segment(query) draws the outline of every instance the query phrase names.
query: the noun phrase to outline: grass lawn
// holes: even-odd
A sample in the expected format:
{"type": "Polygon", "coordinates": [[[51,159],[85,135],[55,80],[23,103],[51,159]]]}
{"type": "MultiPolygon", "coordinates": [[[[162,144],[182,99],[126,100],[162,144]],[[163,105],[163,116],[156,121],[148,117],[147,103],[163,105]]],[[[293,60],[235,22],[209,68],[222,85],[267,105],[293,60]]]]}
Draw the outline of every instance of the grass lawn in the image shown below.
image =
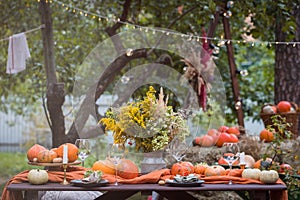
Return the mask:
{"type": "Polygon", "coordinates": [[[27,164],[27,158],[25,153],[12,153],[0,152],[0,197],[2,194],[3,188],[7,181],[16,174],[25,170],[33,168],[27,164]]]}

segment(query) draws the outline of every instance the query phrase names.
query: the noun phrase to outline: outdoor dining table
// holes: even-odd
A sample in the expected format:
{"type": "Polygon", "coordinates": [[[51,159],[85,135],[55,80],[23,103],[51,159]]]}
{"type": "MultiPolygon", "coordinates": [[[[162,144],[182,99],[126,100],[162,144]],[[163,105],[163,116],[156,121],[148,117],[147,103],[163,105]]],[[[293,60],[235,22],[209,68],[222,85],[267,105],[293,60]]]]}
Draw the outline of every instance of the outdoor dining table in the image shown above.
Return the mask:
{"type": "Polygon", "coordinates": [[[119,200],[126,199],[140,191],[143,194],[150,194],[154,191],[158,193],[160,197],[164,197],[171,200],[174,199],[178,199],[193,200],[197,199],[192,195],[188,192],[211,191],[232,191],[241,192],[248,191],[249,193],[250,199],[260,200],[261,199],[273,199],[270,192],[281,192],[287,189],[285,185],[279,184],[272,184],[268,185],[264,184],[231,184],[233,185],[225,184],[207,184],[203,183],[201,186],[193,187],[177,187],[165,185],[153,184],[121,184],[117,186],[110,184],[105,186],[97,187],[82,187],[74,186],[71,184],[67,185],[63,185],[59,183],[49,183],[42,185],[32,185],[27,182],[21,183],[14,183],[7,186],[7,189],[14,195],[15,192],[25,192],[24,199],[34,200],[38,199],[38,191],[100,191],[104,194],[100,196],[96,200],[108,200],[117,199],[119,200]]]}
{"type": "Polygon", "coordinates": [[[231,176],[220,176],[200,177],[202,182],[196,186],[194,185],[171,184],[166,180],[170,180],[174,178],[170,169],[163,169],[154,171],[137,177],[132,179],[126,179],[119,177],[118,178],[119,185],[114,185],[115,179],[115,175],[103,174],[102,179],[106,181],[106,184],[94,185],[79,185],[71,181],[81,180],[84,174],[87,169],[79,166],[73,166],[68,168],[67,174],[61,171],[48,171],[49,180],[46,184],[40,185],[34,185],[29,183],[27,177],[29,170],[26,170],[14,176],[5,186],[2,196],[2,200],[17,200],[26,199],[35,200],[39,198],[39,194],[49,191],[94,191],[98,193],[101,191],[102,195],[96,198],[97,200],[106,199],[126,199],[139,192],[144,195],[159,194],[157,195],[160,199],[163,197],[170,200],[175,199],[195,200],[197,198],[189,192],[214,191],[234,191],[242,196],[245,195],[245,191],[248,191],[250,199],[266,199],[287,200],[287,187],[280,179],[274,184],[262,184],[260,181],[242,178],[240,176],[242,170],[238,169],[231,171],[231,176]],[[164,180],[167,182],[164,185],[158,184],[160,180],[164,180]],[[228,180],[232,180],[234,184],[230,185],[228,184],[228,180]],[[65,179],[71,184],[63,184],[65,179]]]}

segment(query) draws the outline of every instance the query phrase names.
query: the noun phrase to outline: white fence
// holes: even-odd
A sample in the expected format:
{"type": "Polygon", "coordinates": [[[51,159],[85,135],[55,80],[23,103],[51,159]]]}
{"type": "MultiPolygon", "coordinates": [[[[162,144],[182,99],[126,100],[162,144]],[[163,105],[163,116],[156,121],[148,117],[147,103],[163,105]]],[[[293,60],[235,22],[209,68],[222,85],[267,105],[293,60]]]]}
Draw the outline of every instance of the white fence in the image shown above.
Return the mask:
{"type": "MultiPolygon", "coordinates": [[[[35,143],[41,144],[46,147],[50,148],[52,145],[51,133],[46,122],[45,117],[43,112],[34,114],[36,116],[31,119],[26,119],[12,112],[4,113],[0,111],[0,152],[25,152],[28,147],[29,146],[35,143]]],[[[98,112],[103,115],[111,104],[117,98],[110,95],[103,94],[97,103],[99,106],[98,112]]],[[[70,98],[66,98],[65,107],[72,106],[70,98]]],[[[72,122],[72,116],[71,115],[69,120],[66,116],[66,124],[67,128],[72,122]]],[[[68,113],[69,109],[65,112],[68,113]]]]}
{"type": "Polygon", "coordinates": [[[8,152],[17,152],[24,151],[23,147],[25,142],[28,138],[27,138],[26,134],[23,134],[25,130],[29,130],[30,126],[30,124],[29,123],[25,123],[22,117],[21,116],[17,116],[13,113],[11,112],[6,113],[0,113],[0,151],[3,152],[3,151],[8,152]]]}

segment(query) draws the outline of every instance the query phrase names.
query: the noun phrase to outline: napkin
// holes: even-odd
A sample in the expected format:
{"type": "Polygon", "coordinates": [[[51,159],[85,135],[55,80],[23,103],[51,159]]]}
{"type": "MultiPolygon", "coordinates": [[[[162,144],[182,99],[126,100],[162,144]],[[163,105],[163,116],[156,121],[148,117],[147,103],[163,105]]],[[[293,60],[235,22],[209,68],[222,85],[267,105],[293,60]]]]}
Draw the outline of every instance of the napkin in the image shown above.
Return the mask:
{"type": "MultiPolygon", "coordinates": [[[[132,179],[127,179],[117,176],[117,179],[118,183],[130,184],[134,184],[151,183],[158,183],[159,180],[173,179],[174,176],[170,174],[170,169],[163,169],[159,170],[156,170],[144,175],[142,175],[132,179]]],[[[103,174],[102,178],[107,180],[111,183],[114,183],[115,181],[115,176],[113,175],[107,174],[103,174]]]]}

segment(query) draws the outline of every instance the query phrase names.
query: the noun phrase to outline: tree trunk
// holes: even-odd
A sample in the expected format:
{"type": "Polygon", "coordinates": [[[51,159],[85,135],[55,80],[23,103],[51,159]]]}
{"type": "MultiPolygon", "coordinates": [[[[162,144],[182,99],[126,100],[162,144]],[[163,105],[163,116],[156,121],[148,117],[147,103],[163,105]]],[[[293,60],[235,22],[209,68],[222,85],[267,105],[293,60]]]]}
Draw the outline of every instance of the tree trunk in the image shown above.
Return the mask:
{"type": "Polygon", "coordinates": [[[44,52],[43,53],[44,57],[45,67],[47,82],[47,93],[46,91],[47,107],[46,115],[52,134],[52,146],[56,147],[65,142],[66,142],[65,128],[64,117],[62,109],[63,104],[65,99],[64,84],[57,82],[55,63],[54,52],[53,33],[52,24],[50,3],[46,3],[45,0],[40,0],[39,10],[42,24],[45,24],[45,28],[42,30],[43,48],[44,52]]]}
{"type": "MultiPolygon", "coordinates": [[[[290,45],[284,44],[278,44],[275,48],[275,86],[274,84],[275,100],[276,105],[280,100],[285,100],[293,102],[300,106],[300,47],[298,43],[298,45],[288,44],[290,45]]],[[[276,38],[276,41],[284,42],[287,41],[287,36],[286,31],[281,30],[284,24],[284,20],[282,16],[278,16],[276,22],[276,30],[275,34],[276,38]]],[[[295,37],[293,42],[300,42],[300,7],[296,6],[294,10],[294,15],[296,19],[297,28],[296,29],[295,37]]],[[[298,137],[300,130],[300,119],[298,119],[298,137]]]]}

